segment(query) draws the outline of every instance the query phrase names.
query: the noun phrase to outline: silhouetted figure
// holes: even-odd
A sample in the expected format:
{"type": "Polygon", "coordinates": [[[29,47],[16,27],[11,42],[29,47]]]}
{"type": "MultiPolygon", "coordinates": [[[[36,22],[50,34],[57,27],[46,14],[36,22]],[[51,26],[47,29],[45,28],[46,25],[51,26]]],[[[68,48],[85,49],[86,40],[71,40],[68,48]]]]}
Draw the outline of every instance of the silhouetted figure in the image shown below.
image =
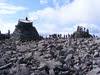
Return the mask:
{"type": "Polygon", "coordinates": [[[77,30],[78,32],[80,27],[78,26],[77,26],[77,30]]]}
{"type": "Polygon", "coordinates": [[[58,39],[60,37],[59,33],[58,35],[58,39]]]}
{"type": "Polygon", "coordinates": [[[93,38],[95,38],[95,35],[93,33],[93,38]]]}
{"type": "Polygon", "coordinates": [[[87,29],[86,33],[87,31],[87,34],[89,34],[89,30],[87,29]]]}
{"type": "Polygon", "coordinates": [[[52,38],[52,35],[49,35],[49,38],[52,38]]]}
{"type": "Polygon", "coordinates": [[[8,30],[8,35],[10,35],[10,30],[8,30]]]}
{"type": "Polygon", "coordinates": [[[70,37],[70,34],[68,32],[68,37],[70,37]]]}
{"type": "Polygon", "coordinates": [[[67,39],[67,35],[66,33],[66,37],[67,39]]]}
{"type": "Polygon", "coordinates": [[[47,40],[47,35],[46,38],[47,40]]]}
{"type": "Polygon", "coordinates": [[[64,38],[66,38],[65,34],[64,33],[64,38]]]}
{"type": "Polygon", "coordinates": [[[83,27],[81,25],[80,30],[81,31],[83,31],[83,27]]]}
{"type": "Polygon", "coordinates": [[[26,20],[28,20],[28,17],[26,17],[26,20]]]}
{"type": "Polygon", "coordinates": [[[60,39],[62,36],[62,34],[60,34],[60,39]]]}
{"type": "Polygon", "coordinates": [[[86,29],[84,26],[84,31],[85,33],[85,29],[86,29]]]}
{"type": "Polygon", "coordinates": [[[10,30],[8,30],[8,34],[7,37],[9,40],[10,36],[10,30]]]}

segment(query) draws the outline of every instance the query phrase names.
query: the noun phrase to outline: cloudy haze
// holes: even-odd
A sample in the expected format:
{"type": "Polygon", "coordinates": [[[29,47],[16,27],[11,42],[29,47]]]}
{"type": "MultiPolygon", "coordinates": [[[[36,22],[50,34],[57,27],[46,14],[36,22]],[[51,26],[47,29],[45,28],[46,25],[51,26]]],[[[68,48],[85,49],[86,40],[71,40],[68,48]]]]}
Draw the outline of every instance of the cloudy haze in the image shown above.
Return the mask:
{"type": "Polygon", "coordinates": [[[5,33],[10,29],[12,33],[14,29],[14,28],[17,23],[18,19],[21,19],[26,17],[27,15],[29,18],[29,19],[33,20],[34,24],[34,25],[37,29],[40,34],[59,33],[65,34],[69,33],[73,33],[78,25],[83,26],[89,29],[91,34],[95,34],[99,36],[100,36],[100,31],[99,27],[100,21],[99,22],[100,18],[100,0],[18,0],[9,0],[11,1],[5,0],[0,0],[0,27],[2,32],[5,33]]]}

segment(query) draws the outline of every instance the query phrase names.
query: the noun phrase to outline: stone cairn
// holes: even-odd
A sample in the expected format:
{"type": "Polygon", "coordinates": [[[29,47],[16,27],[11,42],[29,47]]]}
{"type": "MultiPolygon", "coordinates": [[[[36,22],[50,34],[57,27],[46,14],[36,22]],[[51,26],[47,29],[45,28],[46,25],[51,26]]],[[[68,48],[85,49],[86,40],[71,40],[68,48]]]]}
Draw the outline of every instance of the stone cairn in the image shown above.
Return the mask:
{"type": "Polygon", "coordinates": [[[14,32],[13,31],[12,39],[15,40],[27,41],[34,40],[40,40],[41,39],[35,27],[31,25],[34,23],[30,20],[28,20],[27,16],[26,19],[19,19],[19,21],[17,25],[16,24],[16,28],[14,32]]]}

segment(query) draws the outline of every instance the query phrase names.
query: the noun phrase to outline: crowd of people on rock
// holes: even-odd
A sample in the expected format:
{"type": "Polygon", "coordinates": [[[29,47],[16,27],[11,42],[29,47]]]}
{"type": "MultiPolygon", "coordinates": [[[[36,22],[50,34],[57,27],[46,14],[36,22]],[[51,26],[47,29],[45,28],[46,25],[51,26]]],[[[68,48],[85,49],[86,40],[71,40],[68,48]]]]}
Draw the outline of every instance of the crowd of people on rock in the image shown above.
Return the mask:
{"type": "MultiPolygon", "coordinates": [[[[46,38],[58,38],[56,39],[65,38],[74,38],[72,36],[74,35],[72,34],[68,34],[70,33],[66,34],[51,34],[47,37],[46,35],[46,38]]],[[[77,26],[77,32],[84,32],[85,34],[89,34],[89,30],[84,27],[80,26],[77,26]]],[[[94,34],[92,37],[96,37],[94,34]]]]}
{"type": "Polygon", "coordinates": [[[77,31],[79,32],[83,32],[81,31],[89,33],[89,30],[84,27],[80,26],[77,26],[77,31]]]}
{"type": "MultiPolygon", "coordinates": [[[[62,38],[66,38],[64,39],[72,37],[72,34],[68,34],[70,33],[66,34],[51,34],[47,37],[47,35],[45,38],[55,38],[59,39],[62,38]]],[[[89,34],[89,30],[84,27],[80,26],[77,26],[77,32],[85,32],[89,34]]],[[[3,37],[7,38],[5,37],[10,37],[10,31],[9,29],[7,34],[2,34],[0,30],[0,39],[2,39],[2,37],[5,38],[3,37]]],[[[96,37],[94,34],[93,37],[96,37]]],[[[28,20],[27,17],[26,20],[28,20]]]]}
{"type": "Polygon", "coordinates": [[[10,31],[9,29],[7,34],[2,34],[0,30],[0,40],[5,39],[9,39],[10,37],[10,31]]]}
{"type": "MultiPolygon", "coordinates": [[[[10,31],[9,29],[7,34],[4,35],[10,35],[10,31]]],[[[2,34],[0,29],[0,36],[2,34]]]]}
{"type": "Polygon", "coordinates": [[[53,34],[49,35],[49,37],[46,36],[46,38],[59,38],[57,39],[64,38],[68,38],[72,36],[72,34],[68,34],[70,33],[66,34],[53,34]]]}

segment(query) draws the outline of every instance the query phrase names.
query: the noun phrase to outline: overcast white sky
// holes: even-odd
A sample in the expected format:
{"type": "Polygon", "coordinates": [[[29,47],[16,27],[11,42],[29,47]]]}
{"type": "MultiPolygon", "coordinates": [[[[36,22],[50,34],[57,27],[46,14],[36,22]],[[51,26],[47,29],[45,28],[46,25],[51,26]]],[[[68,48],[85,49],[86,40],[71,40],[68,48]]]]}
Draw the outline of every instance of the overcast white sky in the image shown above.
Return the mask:
{"type": "Polygon", "coordinates": [[[0,0],[0,28],[1,32],[6,33],[7,33],[8,29],[12,31],[10,32],[13,32],[18,21],[18,19],[22,19],[26,17],[27,15],[32,21],[33,19],[34,25],[32,26],[35,26],[40,34],[43,34],[48,33],[46,34],[55,33],[60,33],[64,34],[73,33],[76,29],[77,25],[79,25],[85,27],[89,29],[91,34],[95,34],[99,36],[100,36],[100,31],[99,27],[100,27],[100,9],[100,0],[0,0]]]}

